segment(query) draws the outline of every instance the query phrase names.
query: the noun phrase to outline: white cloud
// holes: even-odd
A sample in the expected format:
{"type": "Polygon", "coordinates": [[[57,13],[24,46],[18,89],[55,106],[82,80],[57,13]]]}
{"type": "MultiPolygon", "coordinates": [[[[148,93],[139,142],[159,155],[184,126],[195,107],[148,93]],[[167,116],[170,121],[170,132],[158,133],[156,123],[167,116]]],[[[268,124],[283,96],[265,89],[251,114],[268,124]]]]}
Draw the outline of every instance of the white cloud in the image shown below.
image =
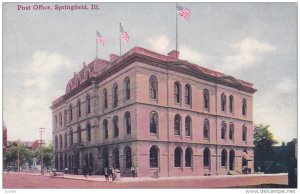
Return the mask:
{"type": "Polygon", "coordinates": [[[55,53],[49,53],[41,51],[37,51],[37,52],[33,54],[32,61],[32,62],[27,65],[25,71],[26,77],[24,81],[23,85],[28,87],[33,86],[35,86],[41,89],[46,89],[49,85],[50,84],[49,79],[56,73],[60,70],[71,67],[71,63],[67,60],[63,58],[64,57],[59,54],[55,53]]]}
{"type": "Polygon", "coordinates": [[[205,64],[210,60],[210,57],[207,55],[203,53],[201,53],[195,50],[193,50],[185,46],[181,47],[180,46],[179,51],[180,51],[179,58],[192,62],[196,63],[200,65],[205,64]]]}
{"type": "Polygon", "coordinates": [[[13,89],[4,94],[3,104],[3,116],[9,131],[8,137],[18,138],[22,140],[33,140],[38,138],[39,134],[37,130],[40,127],[45,127],[47,131],[44,137],[49,140],[52,138],[52,134],[51,130],[52,126],[52,117],[50,107],[53,100],[63,94],[65,91],[60,91],[53,81],[65,74],[66,71],[70,71],[71,63],[70,61],[61,55],[56,53],[50,53],[39,51],[33,54],[31,62],[24,66],[24,70],[19,72],[20,76],[24,77],[24,82],[13,89]]]}
{"type": "Polygon", "coordinates": [[[276,50],[276,47],[275,47],[268,43],[262,42],[252,37],[247,37],[240,42],[234,43],[231,47],[235,53],[224,57],[219,69],[227,73],[234,72],[248,68],[253,67],[255,67],[259,61],[263,60],[263,58],[264,54],[271,51],[276,50]]]}
{"type": "Polygon", "coordinates": [[[289,141],[293,138],[297,136],[297,122],[295,122],[297,119],[297,83],[292,81],[292,79],[288,77],[282,77],[280,82],[273,85],[269,87],[265,90],[260,91],[255,94],[254,101],[254,120],[256,124],[260,123],[267,124],[271,124],[270,128],[271,130],[279,141],[289,141]]]}
{"type": "Polygon", "coordinates": [[[161,35],[162,36],[154,37],[150,38],[146,40],[151,46],[153,50],[157,51],[158,52],[164,52],[168,51],[169,44],[170,42],[167,36],[161,35]]]}
{"type": "Polygon", "coordinates": [[[287,94],[289,93],[296,92],[297,90],[297,84],[295,80],[294,82],[291,78],[287,77],[283,77],[281,81],[274,86],[274,90],[283,94],[287,94]]]}

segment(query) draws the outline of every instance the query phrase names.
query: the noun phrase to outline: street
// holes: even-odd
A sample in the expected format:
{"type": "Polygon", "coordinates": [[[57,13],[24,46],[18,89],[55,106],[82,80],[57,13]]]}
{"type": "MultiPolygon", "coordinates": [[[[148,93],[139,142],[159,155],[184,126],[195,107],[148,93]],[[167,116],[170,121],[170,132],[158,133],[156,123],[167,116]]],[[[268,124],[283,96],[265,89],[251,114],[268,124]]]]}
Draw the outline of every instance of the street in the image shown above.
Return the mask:
{"type": "Polygon", "coordinates": [[[23,173],[5,173],[3,176],[3,188],[6,189],[29,188],[67,188],[71,189],[78,188],[214,188],[237,187],[264,184],[274,184],[287,185],[288,179],[287,174],[267,175],[254,175],[232,176],[198,177],[190,177],[186,178],[180,177],[168,177],[156,179],[150,178],[140,178],[122,177],[120,182],[105,182],[104,177],[102,176],[88,176],[87,181],[83,176],[77,175],[66,175],[63,177],[57,177],[53,178],[48,175],[40,176],[42,175],[34,175],[23,173]]]}

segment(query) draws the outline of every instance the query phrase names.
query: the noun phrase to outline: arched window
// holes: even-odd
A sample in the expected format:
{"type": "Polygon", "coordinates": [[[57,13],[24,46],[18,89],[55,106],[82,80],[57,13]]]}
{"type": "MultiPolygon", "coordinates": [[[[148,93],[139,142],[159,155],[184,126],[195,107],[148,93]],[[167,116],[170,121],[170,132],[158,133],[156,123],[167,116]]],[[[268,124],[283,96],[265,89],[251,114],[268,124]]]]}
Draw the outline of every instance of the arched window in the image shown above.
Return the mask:
{"type": "Polygon", "coordinates": [[[93,168],[93,157],[91,152],[89,155],[89,167],[92,168],[93,168]]]}
{"type": "Polygon", "coordinates": [[[233,149],[232,148],[229,152],[229,170],[234,170],[235,166],[235,153],[233,149]]]}
{"type": "Polygon", "coordinates": [[[246,125],[243,125],[242,134],[242,141],[246,142],[245,141],[247,140],[247,129],[246,125]]]}
{"type": "Polygon", "coordinates": [[[227,153],[226,149],[223,149],[221,153],[221,166],[223,166],[223,167],[227,165],[227,153]]]}
{"type": "Polygon", "coordinates": [[[226,137],[226,129],[227,127],[225,122],[223,121],[221,125],[221,139],[224,139],[225,141],[226,137]]]}
{"type": "Polygon", "coordinates": [[[91,129],[89,121],[86,126],[87,140],[87,142],[90,142],[91,140],[91,129]]]}
{"type": "Polygon", "coordinates": [[[81,143],[81,129],[80,125],[78,125],[77,130],[77,143],[81,143]]]}
{"type": "Polygon", "coordinates": [[[158,130],[158,116],[157,112],[153,111],[150,113],[150,133],[152,133],[157,134],[158,130]]]}
{"type": "Polygon", "coordinates": [[[56,155],[55,158],[55,169],[58,169],[58,155],[56,155]]]}
{"type": "Polygon", "coordinates": [[[203,101],[204,108],[209,110],[210,100],[209,91],[206,89],[204,89],[203,92],[203,99],[204,103],[203,101]]]}
{"type": "Polygon", "coordinates": [[[108,108],[108,100],[107,93],[107,89],[104,89],[103,92],[103,105],[104,109],[108,108]]]}
{"type": "Polygon", "coordinates": [[[60,133],[59,140],[60,148],[62,149],[63,148],[62,135],[60,133]]]}
{"type": "Polygon", "coordinates": [[[113,151],[113,167],[119,169],[120,169],[119,156],[119,152],[118,148],[115,148],[113,151]]]}
{"type": "Polygon", "coordinates": [[[181,118],[179,114],[176,114],[174,118],[174,135],[180,135],[181,129],[181,118]]]}
{"type": "Polygon", "coordinates": [[[185,104],[190,105],[191,105],[192,100],[191,91],[192,93],[191,89],[191,86],[187,84],[185,87],[185,104]]]}
{"type": "Polygon", "coordinates": [[[181,90],[180,83],[179,82],[175,82],[174,85],[174,99],[175,103],[180,103],[181,99],[181,90]]]}
{"type": "Polygon", "coordinates": [[[229,112],[232,113],[233,113],[234,105],[234,98],[231,94],[229,97],[229,112]]]}
{"type": "Polygon", "coordinates": [[[59,126],[62,126],[62,115],[63,114],[59,113],[59,126]]]}
{"type": "Polygon", "coordinates": [[[73,130],[71,129],[69,133],[70,137],[70,146],[74,145],[73,144],[73,130]]]}
{"type": "Polygon", "coordinates": [[[191,148],[189,147],[188,147],[185,152],[185,167],[191,167],[192,166],[192,162],[193,152],[191,148]]]}
{"type": "Polygon", "coordinates": [[[203,166],[206,167],[210,167],[210,152],[209,148],[205,148],[203,152],[203,166]]]}
{"type": "Polygon", "coordinates": [[[55,127],[56,129],[58,125],[57,116],[58,115],[55,115],[55,127]]]}
{"type": "Polygon", "coordinates": [[[150,96],[151,99],[157,99],[158,95],[158,81],[156,77],[152,75],[149,80],[149,84],[150,96]]]}
{"type": "Polygon", "coordinates": [[[108,137],[108,122],[106,118],[103,122],[103,125],[104,137],[106,140],[108,137]]]}
{"type": "Polygon", "coordinates": [[[130,147],[127,147],[123,150],[125,150],[124,153],[125,151],[124,155],[125,153],[125,166],[127,169],[132,167],[132,151],[130,147]]]}
{"type": "Polygon", "coordinates": [[[209,120],[208,119],[204,119],[203,130],[203,135],[204,139],[209,139],[210,133],[210,127],[209,120]]]}
{"type": "Polygon", "coordinates": [[[68,162],[67,158],[67,154],[65,154],[64,157],[64,167],[67,168],[67,162],[68,162]]]}
{"type": "Polygon", "coordinates": [[[81,102],[78,98],[77,104],[78,112],[77,111],[78,117],[78,118],[81,117],[81,102]]]}
{"type": "Polygon", "coordinates": [[[86,100],[86,112],[87,114],[91,113],[91,106],[90,101],[90,97],[87,93],[86,100]]]}
{"type": "Polygon", "coordinates": [[[150,168],[158,168],[159,162],[159,151],[157,147],[158,146],[153,146],[150,148],[150,152],[149,156],[150,154],[149,160],[150,164],[150,168]]]}
{"type": "Polygon", "coordinates": [[[221,109],[222,111],[226,111],[226,96],[223,92],[221,95],[221,109]]]}
{"type": "Polygon", "coordinates": [[[247,102],[245,98],[243,98],[242,105],[242,115],[246,116],[247,110],[247,102]]]}
{"type": "Polygon", "coordinates": [[[58,139],[56,135],[55,137],[55,148],[57,151],[58,147],[58,139]]]}
{"type": "Polygon", "coordinates": [[[71,122],[73,119],[73,115],[72,108],[73,110],[72,105],[73,104],[69,104],[69,114],[70,112],[69,118],[70,116],[69,121],[71,122]]]}
{"type": "Polygon", "coordinates": [[[64,110],[64,126],[66,126],[67,120],[67,110],[64,110]]]}
{"type": "Polygon", "coordinates": [[[60,154],[60,164],[59,169],[62,170],[63,168],[63,156],[64,155],[60,154]]]}
{"type": "Polygon", "coordinates": [[[87,81],[90,77],[89,71],[87,71],[86,74],[86,79],[87,81]]]}
{"type": "Polygon", "coordinates": [[[114,137],[118,137],[119,135],[118,119],[118,116],[114,116],[113,119],[114,133],[114,137]]]}
{"type": "Polygon", "coordinates": [[[182,149],[180,147],[176,147],[175,151],[174,152],[174,166],[177,167],[181,167],[182,155],[182,149]]]}
{"type": "Polygon", "coordinates": [[[124,81],[125,95],[125,100],[129,100],[130,98],[130,78],[128,77],[126,77],[124,81]]]}
{"type": "Polygon", "coordinates": [[[191,127],[192,129],[191,117],[187,116],[185,119],[185,135],[187,136],[191,136],[191,132],[192,130],[191,127]]]}
{"type": "Polygon", "coordinates": [[[118,85],[115,83],[113,87],[113,91],[112,93],[113,99],[113,106],[114,108],[118,106],[118,85]]]}
{"type": "Polygon", "coordinates": [[[67,140],[67,132],[65,132],[64,136],[65,148],[67,148],[67,143],[68,145],[67,140]]]}
{"type": "Polygon", "coordinates": [[[127,134],[131,134],[131,117],[130,112],[126,112],[124,116],[125,124],[126,135],[127,134]]]}
{"type": "Polygon", "coordinates": [[[233,140],[234,136],[234,124],[232,123],[230,123],[229,130],[229,139],[232,140],[233,140]]]}

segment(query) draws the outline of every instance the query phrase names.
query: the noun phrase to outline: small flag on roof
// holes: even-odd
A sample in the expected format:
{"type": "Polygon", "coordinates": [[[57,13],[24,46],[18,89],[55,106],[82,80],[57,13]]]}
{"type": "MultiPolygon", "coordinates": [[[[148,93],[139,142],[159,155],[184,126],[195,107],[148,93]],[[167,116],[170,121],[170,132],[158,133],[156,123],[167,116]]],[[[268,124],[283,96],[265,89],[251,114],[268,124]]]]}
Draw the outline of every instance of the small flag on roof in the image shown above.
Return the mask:
{"type": "Polygon", "coordinates": [[[97,32],[97,38],[98,42],[104,46],[104,38],[101,33],[97,31],[96,34],[97,32]]]}
{"type": "Polygon", "coordinates": [[[121,23],[120,24],[120,35],[121,39],[124,39],[122,40],[128,41],[129,39],[128,33],[124,31],[124,29],[121,23]]]}
{"type": "Polygon", "coordinates": [[[176,9],[177,7],[177,14],[183,17],[187,20],[189,20],[191,15],[190,10],[187,8],[180,5],[177,5],[176,9]]]}

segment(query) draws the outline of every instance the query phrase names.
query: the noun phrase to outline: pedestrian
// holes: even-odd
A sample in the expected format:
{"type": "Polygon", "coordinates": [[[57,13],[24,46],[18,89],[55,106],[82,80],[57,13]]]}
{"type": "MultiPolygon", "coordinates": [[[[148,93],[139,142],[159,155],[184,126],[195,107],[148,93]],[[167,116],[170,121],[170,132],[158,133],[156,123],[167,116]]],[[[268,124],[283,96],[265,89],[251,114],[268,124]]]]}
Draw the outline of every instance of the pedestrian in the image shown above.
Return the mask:
{"type": "Polygon", "coordinates": [[[133,166],[132,165],[131,170],[132,177],[135,177],[135,167],[133,166]]]}
{"type": "Polygon", "coordinates": [[[109,169],[105,168],[104,171],[105,180],[109,182],[109,175],[108,170],[109,169]]]}
{"type": "Polygon", "coordinates": [[[115,181],[116,177],[116,172],[115,168],[113,168],[112,173],[112,181],[115,181]]]}
{"type": "Polygon", "coordinates": [[[110,166],[108,169],[108,175],[111,176],[112,179],[112,168],[110,166]]]}

